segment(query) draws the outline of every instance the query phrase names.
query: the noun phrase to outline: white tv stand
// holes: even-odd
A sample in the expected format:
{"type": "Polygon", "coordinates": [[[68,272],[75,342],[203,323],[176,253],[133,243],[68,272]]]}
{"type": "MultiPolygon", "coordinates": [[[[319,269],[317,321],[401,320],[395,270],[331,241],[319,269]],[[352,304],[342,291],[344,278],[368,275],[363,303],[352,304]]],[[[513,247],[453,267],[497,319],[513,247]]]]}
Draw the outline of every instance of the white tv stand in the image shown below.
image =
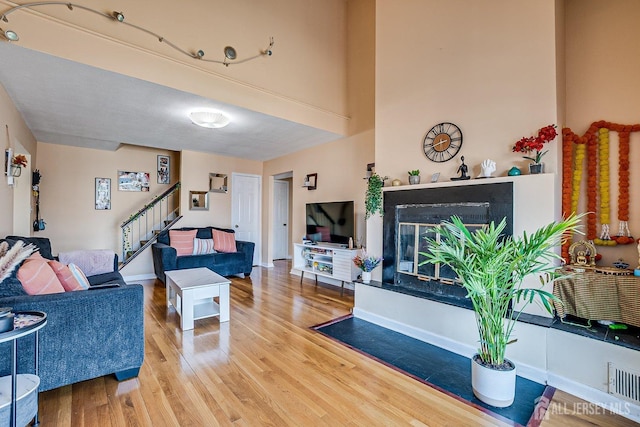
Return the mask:
{"type": "Polygon", "coordinates": [[[318,276],[325,277],[341,281],[341,296],[343,293],[345,282],[349,283],[357,279],[360,270],[355,265],[352,260],[358,253],[358,249],[352,249],[344,248],[343,245],[327,243],[309,244],[304,244],[294,243],[293,269],[301,271],[301,277],[300,281],[301,285],[305,273],[314,273],[317,287],[318,276]]]}

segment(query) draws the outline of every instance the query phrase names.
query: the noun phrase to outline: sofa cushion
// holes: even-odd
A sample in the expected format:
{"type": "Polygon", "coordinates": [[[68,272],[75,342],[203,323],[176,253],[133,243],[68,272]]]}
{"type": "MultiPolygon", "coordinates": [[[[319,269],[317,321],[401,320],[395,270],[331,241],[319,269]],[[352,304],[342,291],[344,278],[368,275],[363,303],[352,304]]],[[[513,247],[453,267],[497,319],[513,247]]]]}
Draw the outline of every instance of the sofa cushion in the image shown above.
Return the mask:
{"type": "Polygon", "coordinates": [[[237,252],[235,238],[235,233],[230,233],[215,229],[212,229],[212,234],[214,242],[214,249],[219,252],[230,253],[237,252]]]}
{"type": "Polygon", "coordinates": [[[11,297],[17,296],[28,295],[27,294],[17,276],[18,269],[16,269],[11,273],[12,274],[0,283],[0,298],[11,297]]]}
{"type": "Polygon", "coordinates": [[[34,244],[38,248],[41,255],[45,258],[50,260],[54,259],[52,252],[50,240],[48,238],[40,237],[32,237],[12,236],[14,235],[5,237],[8,240],[12,240],[16,241],[18,240],[22,240],[27,243],[34,244]]]}
{"type": "Polygon", "coordinates": [[[204,239],[194,238],[193,249],[193,255],[204,255],[214,253],[216,252],[214,248],[214,239],[204,239]]]}
{"type": "Polygon", "coordinates": [[[54,272],[65,290],[66,291],[84,290],[88,287],[84,287],[81,283],[73,274],[68,266],[58,261],[52,260],[48,261],[48,263],[51,268],[54,272]]]}
{"type": "Polygon", "coordinates": [[[84,289],[88,289],[90,285],[90,284],[86,276],[82,270],[76,265],[72,263],[68,264],[69,269],[74,278],[75,278],[84,289]]]}
{"type": "Polygon", "coordinates": [[[18,270],[17,276],[28,295],[37,295],[64,292],[65,290],[54,272],[46,261],[32,260],[24,263],[18,270]]]}
{"type": "Polygon", "coordinates": [[[187,255],[191,255],[193,252],[193,241],[195,237],[196,239],[197,230],[169,230],[169,242],[170,246],[175,248],[178,256],[187,255]]]}

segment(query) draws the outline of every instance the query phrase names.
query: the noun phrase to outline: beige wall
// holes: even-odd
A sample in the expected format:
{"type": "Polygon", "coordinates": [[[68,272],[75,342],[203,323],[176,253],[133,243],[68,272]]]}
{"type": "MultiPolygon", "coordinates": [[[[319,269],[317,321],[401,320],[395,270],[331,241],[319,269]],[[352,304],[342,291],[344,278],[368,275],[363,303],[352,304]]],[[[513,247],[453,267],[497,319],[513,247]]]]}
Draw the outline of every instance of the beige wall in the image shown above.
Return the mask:
{"type": "Polygon", "coordinates": [[[112,249],[120,254],[120,224],[154,197],[169,188],[170,184],[157,184],[156,174],[157,166],[157,155],[171,155],[171,185],[177,181],[179,170],[179,154],[174,152],[129,146],[124,146],[114,152],[43,143],[38,142],[38,167],[42,175],[40,188],[41,216],[47,223],[45,231],[35,233],[36,237],[50,237],[54,254],[63,251],[83,249],[112,249]],[[150,172],[150,192],[130,192],[118,191],[117,176],[118,171],[150,172]],[[111,210],[94,210],[95,177],[111,178],[111,188],[112,206],[111,210]]]}
{"type": "Polygon", "coordinates": [[[182,185],[181,202],[183,218],[177,226],[215,226],[225,228],[231,228],[231,203],[232,181],[231,176],[233,172],[251,174],[262,175],[262,162],[189,151],[182,151],[181,181],[182,185]],[[209,193],[209,211],[188,211],[189,201],[189,191],[209,191],[209,173],[219,173],[228,175],[228,193],[209,193]]]}
{"type": "MultiPolygon", "coordinates": [[[[300,242],[305,232],[305,203],[353,200],[356,219],[356,235],[353,240],[364,240],[366,234],[364,218],[364,195],[366,187],[366,166],[373,161],[374,131],[366,132],[266,162],[263,175],[270,178],[281,173],[293,171],[292,204],[291,232],[293,241],[300,242]],[[318,173],[317,190],[310,190],[302,187],[305,176],[312,173],[318,173]]],[[[272,214],[270,209],[263,209],[263,230],[268,230],[267,240],[272,241],[272,214]]],[[[265,179],[268,188],[263,193],[263,202],[268,206],[273,196],[273,179],[265,179]]],[[[263,241],[263,259],[267,264],[272,261],[271,247],[263,241]]]]}
{"type": "MultiPolygon", "coordinates": [[[[640,71],[640,51],[638,43],[640,39],[640,28],[637,24],[637,19],[640,14],[640,2],[633,0],[618,0],[603,2],[596,0],[566,0],[566,66],[567,70],[566,91],[567,106],[566,125],[579,135],[583,135],[592,122],[602,120],[628,125],[640,123],[640,87],[637,82],[640,71]],[[617,30],[611,31],[613,24],[617,30]]],[[[631,138],[630,163],[631,201],[629,227],[631,232],[636,238],[640,237],[640,199],[634,185],[640,181],[640,172],[636,166],[640,163],[640,133],[634,133],[631,138]]],[[[613,235],[618,233],[617,208],[618,183],[617,178],[618,139],[616,133],[612,132],[610,148],[611,204],[611,230],[613,235]]],[[[627,245],[613,248],[596,247],[603,256],[602,264],[609,265],[620,257],[634,267],[639,264],[636,245],[627,245]]],[[[582,203],[583,211],[587,208],[582,203]]],[[[583,189],[587,187],[584,181],[583,189]]]]}
{"type": "MultiPolygon", "coordinates": [[[[457,124],[463,132],[464,141],[460,152],[474,177],[479,174],[481,161],[490,158],[497,162],[497,174],[503,174],[514,165],[524,167],[528,163],[512,151],[513,144],[523,136],[528,136],[547,124],[557,123],[556,92],[555,2],[551,0],[516,2],[509,0],[462,1],[426,0],[407,0],[402,2],[378,0],[376,14],[376,168],[381,173],[407,182],[407,170],[420,169],[424,177],[440,171],[444,180],[455,175],[460,162],[459,156],[454,160],[440,164],[427,160],[422,149],[423,137],[434,124],[447,121],[457,124]]],[[[545,159],[547,172],[557,171],[554,152],[559,149],[559,143],[551,143],[551,153],[545,159]]]]}
{"type": "MultiPolygon", "coordinates": [[[[21,230],[14,230],[14,223],[21,221],[14,221],[14,198],[16,191],[24,193],[30,193],[31,177],[30,172],[36,159],[36,140],[26,125],[20,114],[16,109],[15,105],[0,83],[0,149],[1,153],[0,166],[1,171],[0,178],[0,238],[12,234],[21,232],[21,230]],[[4,173],[5,163],[5,150],[10,148],[15,151],[19,148],[31,155],[31,163],[22,172],[22,177],[16,178],[14,187],[7,185],[7,178],[4,173]]],[[[20,214],[31,219],[31,213],[27,210],[20,214]]]]}

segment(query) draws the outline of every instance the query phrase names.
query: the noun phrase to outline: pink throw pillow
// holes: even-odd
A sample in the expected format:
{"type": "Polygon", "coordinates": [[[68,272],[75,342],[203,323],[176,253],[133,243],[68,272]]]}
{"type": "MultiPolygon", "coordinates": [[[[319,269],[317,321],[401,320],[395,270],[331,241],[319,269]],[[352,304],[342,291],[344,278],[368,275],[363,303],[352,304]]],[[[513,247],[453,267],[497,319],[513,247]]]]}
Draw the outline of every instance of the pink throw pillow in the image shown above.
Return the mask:
{"type": "Polygon", "coordinates": [[[65,291],[55,273],[46,261],[35,260],[31,260],[25,262],[18,270],[17,276],[27,294],[32,295],[36,295],[56,293],[61,293],[65,291]]]}
{"type": "Polygon", "coordinates": [[[214,249],[219,252],[233,253],[237,252],[235,237],[235,233],[220,231],[221,230],[212,229],[212,234],[214,242],[214,249]]]}
{"type": "Polygon", "coordinates": [[[178,256],[187,255],[191,255],[193,252],[193,241],[197,233],[197,229],[185,231],[179,230],[169,230],[170,246],[175,248],[178,256]]]}
{"type": "Polygon", "coordinates": [[[87,289],[75,278],[68,266],[58,261],[51,260],[47,262],[51,268],[54,272],[59,280],[65,291],[70,291],[83,290],[87,289]]]}

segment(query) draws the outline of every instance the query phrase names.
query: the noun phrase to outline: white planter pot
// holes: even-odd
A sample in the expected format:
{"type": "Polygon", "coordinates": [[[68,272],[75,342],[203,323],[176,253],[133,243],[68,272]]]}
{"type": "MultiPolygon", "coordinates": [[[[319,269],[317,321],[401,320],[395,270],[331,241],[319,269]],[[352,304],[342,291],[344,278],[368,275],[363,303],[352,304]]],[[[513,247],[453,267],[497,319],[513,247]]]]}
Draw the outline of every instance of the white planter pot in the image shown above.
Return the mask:
{"type": "Polygon", "coordinates": [[[362,282],[366,284],[370,283],[371,279],[371,272],[362,271],[362,282]]]}
{"type": "Polygon", "coordinates": [[[475,361],[479,358],[476,354],[472,360],[472,386],[474,395],[480,400],[490,405],[501,408],[510,406],[513,403],[515,395],[516,369],[514,364],[506,359],[504,359],[514,367],[510,370],[497,370],[486,367],[475,361]]]}

